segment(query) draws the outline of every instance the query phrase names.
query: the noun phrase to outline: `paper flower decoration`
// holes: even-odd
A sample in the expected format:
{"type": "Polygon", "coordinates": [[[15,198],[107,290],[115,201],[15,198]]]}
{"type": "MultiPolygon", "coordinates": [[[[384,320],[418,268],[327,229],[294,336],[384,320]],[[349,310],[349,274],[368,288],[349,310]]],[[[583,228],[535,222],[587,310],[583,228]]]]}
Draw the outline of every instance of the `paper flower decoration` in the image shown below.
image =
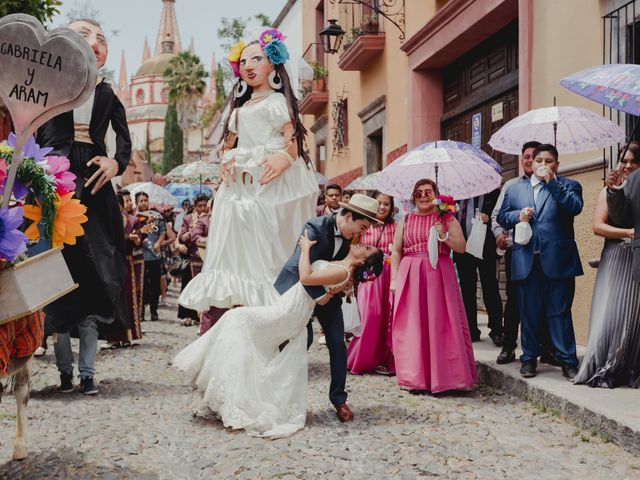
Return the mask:
{"type": "MultiPolygon", "coordinates": [[[[56,203],[57,210],[53,228],[52,248],[56,248],[65,244],[72,245],[76,245],[76,238],[84,234],[84,230],[81,224],[87,221],[86,212],[86,207],[80,203],[80,201],[72,198],[73,191],[59,197],[59,199],[56,203]]],[[[34,205],[25,205],[24,210],[24,217],[34,222],[29,226],[25,232],[27,236],[30,240],[38,240],[40,236],[38,225],[41,219],[42,210],[39,204],[34,205]]]]}
{"type": "Polygon", "coordinates": [[[22,223],[23,219],[23,210],[21,207],[7,208],[0,209],[0,257],[12,263],[22,253],[26,250],[27,237],[18,229],[22,223]]]}
{"type": "Polygon", "coordinates": [[[455,215],[458,212],[459,208],[455,202],[453,197],[444,195],[440,195],[432,202],[436,206],[436,210],[439,218],[441,218],[455,215]]]}
{"type": "Polygon", "coordinates": [[[4,158],[0,158],[0,196],[2,195],[4,188],[6,180],[7,174],[7,168],[6,161],[4,158]]]}
{"type": "Polygon", "coordinates": [[[282,41],[286,38],[278,29],[272,28],[273,29],[268,29],[262,32],[259,36],[258,40],[260,44],[263,48],[269,43],[275,40],[282,41]]]}
{"type": "Polygon", "coordinates": [[[65,157],[57,156],[48,156],[46,159],[48,165],[45,169],[49,175],[53,176],[56,186],[56,193],[59,195],[64,195],[75,190],[75,183],[76,175],[68,171],[70,164],[69,160],[65,157]]]}
{"type": "Polygon", "coordinates": [[[239,62],[242,52],[245,48],[245,44],[243,40],[238,41],[231,49],[227,56],[227,60],[228,60],[233,71],[235,77],[239,77],[239,62]]]}
{"type": "MultiPolygon", "coordinates": [[[[33,158],[37,164],[43,165],[46,164],[45,156],[54,149],[51,147],[40,147],[36,142],[34,137],[30,136],[23,148],[23,158],[33,158]]],[[[7,144],[14,149],[16,144],[16,137],[13,132],[8,135],[7,144]]]]}
{"type": "Polygon", "coordinates": [[[278,40],[273,40],[266,45],[262,48],[272,64],[276,65],[283,64],[289,59],[289,54],[288,50],[286,46],[282,41],[278,40]]]}

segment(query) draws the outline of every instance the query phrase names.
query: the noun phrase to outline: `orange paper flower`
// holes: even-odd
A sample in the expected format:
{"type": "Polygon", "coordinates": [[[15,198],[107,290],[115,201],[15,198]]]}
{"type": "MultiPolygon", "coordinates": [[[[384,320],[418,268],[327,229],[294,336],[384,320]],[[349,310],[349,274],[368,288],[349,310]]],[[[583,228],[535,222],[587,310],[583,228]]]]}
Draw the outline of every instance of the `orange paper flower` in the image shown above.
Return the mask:
{"type": "MultiPolygon", "coordinates": [[[[78,199],[73,198],[74,191],[58,197],[56,215],[54,223],[54,230],[52,242],[52,247],[55,248],[65,244],[72,245],[76,245],[76,238],[84,234],[84,228],[80,225],[88,220],[85,214],[87,209],[78,199]]],[[[37,240],[40,236],[38,226],[42,212],[41,205],[24,205],[24,217],[34,222],[28,227],[25,233],[30,240],[37,240]]]]}

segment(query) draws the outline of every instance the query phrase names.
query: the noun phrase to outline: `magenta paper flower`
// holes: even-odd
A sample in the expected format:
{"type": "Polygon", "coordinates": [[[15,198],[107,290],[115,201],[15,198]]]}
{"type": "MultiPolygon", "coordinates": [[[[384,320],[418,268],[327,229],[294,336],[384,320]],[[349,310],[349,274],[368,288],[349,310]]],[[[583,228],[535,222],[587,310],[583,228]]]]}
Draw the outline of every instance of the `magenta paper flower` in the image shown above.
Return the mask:
{"type": "Polygon", "coordinates": [[[17,207],[13,208],[6,208],[0,209],[0,256],[11,262],[15,261],[18,256],[26,250],[27,238],[25,234],[18,229],[23,221],[23,211],[22,207],[17,207]]]}
{"type": "Polygon", "coordinates": [[[269,43],[274,40],[283,41],[286,37],[278,29],[272,28],[264,31],[260,34],[258,39],[260,44],[263,48],[269,43]]]}
{"type": "Polygon", "coordinates": [[[233,61],[229,61],[229,63],[232,69],[233,73],[236,78],[240,76],[239,70],[239,66],[238,62],[233,61]]]}
{"type": "Polygon", "coordinates": [[[48,164],[47,173],[53,176],[56,184],[56,193],[61,196],[73,191],[75,191],[76,186],[75,183],[76,175],[68,171],[70,164],[68,158],[60,156],[48,156],[46,159],[48,164]]]}
{"type": "Polygon", "coordinates": [[[1,158],[0,159],[0,195],[2,195],[4,188],[7,175],[7,167],[5,159],[1,158]]]}

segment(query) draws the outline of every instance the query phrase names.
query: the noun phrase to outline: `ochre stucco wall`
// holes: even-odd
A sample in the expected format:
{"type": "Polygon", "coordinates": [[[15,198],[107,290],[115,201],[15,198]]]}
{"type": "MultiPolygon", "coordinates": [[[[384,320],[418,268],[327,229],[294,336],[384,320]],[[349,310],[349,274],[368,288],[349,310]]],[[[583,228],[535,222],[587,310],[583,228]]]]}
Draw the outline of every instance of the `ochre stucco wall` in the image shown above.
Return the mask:
{"type": "MultiPolygon", "coordinates": [[[[406,144],[408,133],[407,101],[408,81],[408,67],[406,54],[400,50],[401,42],[399,36],[400,30],[381,16],[380,21],[384,23],[385,39],[385,50],[362,71],[343,71],[338,66],[339,54],[327,55],[329,103],[323,114],[328,117],[326,176],[332,178],[364,165],[364,143],[362,122],[357,114],[365,107],[382,95],[386,95],[386,122],[383,143],[383,162],[388,153],[406,144]],[[349,146],[339,156],[334,153],[332,138],[334,126],[331,116],[331,104],[342,94],[348,98],[348,130],[349,146]]],[[[406,0],[406,15],[405,38],[409,37],[425,24],[435,11],[436,6],[444,2],[435,0],[406,0]]],[[[303,4],[303,26],[304,48],[314,40],[316,2],[306,1],[303,4]]],[[[339,5],[325,2],[325,20],[332,18],[341,18],[338,14],[339,5]]],[[[309,128],[322,114],[316,116],[304,115],[304,123],[309,128]]],[[[308,140],[310,146],[315,144],[314,135],[310,133],[308,140]]]]}

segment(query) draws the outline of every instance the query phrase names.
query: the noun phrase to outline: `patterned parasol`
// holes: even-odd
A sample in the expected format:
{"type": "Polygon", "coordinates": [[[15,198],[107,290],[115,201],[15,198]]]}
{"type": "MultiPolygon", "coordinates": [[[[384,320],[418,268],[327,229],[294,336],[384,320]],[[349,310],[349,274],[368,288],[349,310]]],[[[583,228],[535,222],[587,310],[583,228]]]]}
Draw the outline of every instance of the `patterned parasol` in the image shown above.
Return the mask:
{"type": "Polygon", "coordinates": [[[640,116],[640,65],[630,64],[609,64],[593,67],[573,74],[562,79],[560,84],[571,91],[598,103],[636,116],[640,116]]]}
{"type": "Polygon", "coordinates": [[[493,191],[501,185],[501,166],[482,150],[466,143],[451,141],[438,141],[424,144],[404,154],[380,172],[375,181],[375,186],[380,192],[406,199],[410,199],[416,180],[423,178],[428,178],[436,181],[441,194],[453,196],[456,200],[470,198],[493,191]]]}
{"type": "Polygon", "coordinates": [[[180,165],[165,175],[166,180],[172,183],[209,184],[219,185],[220,181],[220,166],[215,163],[201,161],[197,161],[180,165]]]}
{"type": "Polygon", "coordinates": [[[375,172],[357,178],[348,185],[344,190],[373,190],[376,188],[375,185],[376,180],[380,173],[381,172],[375,172]]]}
{"type": "Polygon", "coordinates": [[[532,110],[520,115],[509,122],[492,135],[488,143],[496,150],[510,154],[519,155],[523,144],[532,140],[555,145],[559,153],[576,153],[600,149],[622,141],[625,137],[624,129],[604,117],[584,108],[567,106],[549,107],[532,110]]]}
{"type": "Polygon", "coordinates": [[[125,186],[130,193],[132,198],[135,198],[136,193],[143,192],[147,194],[149,198],[149,203],[155,206],[174,206],[176,201],[175,197],[164,188],[152,182],[138,182],[125,186]]]}

